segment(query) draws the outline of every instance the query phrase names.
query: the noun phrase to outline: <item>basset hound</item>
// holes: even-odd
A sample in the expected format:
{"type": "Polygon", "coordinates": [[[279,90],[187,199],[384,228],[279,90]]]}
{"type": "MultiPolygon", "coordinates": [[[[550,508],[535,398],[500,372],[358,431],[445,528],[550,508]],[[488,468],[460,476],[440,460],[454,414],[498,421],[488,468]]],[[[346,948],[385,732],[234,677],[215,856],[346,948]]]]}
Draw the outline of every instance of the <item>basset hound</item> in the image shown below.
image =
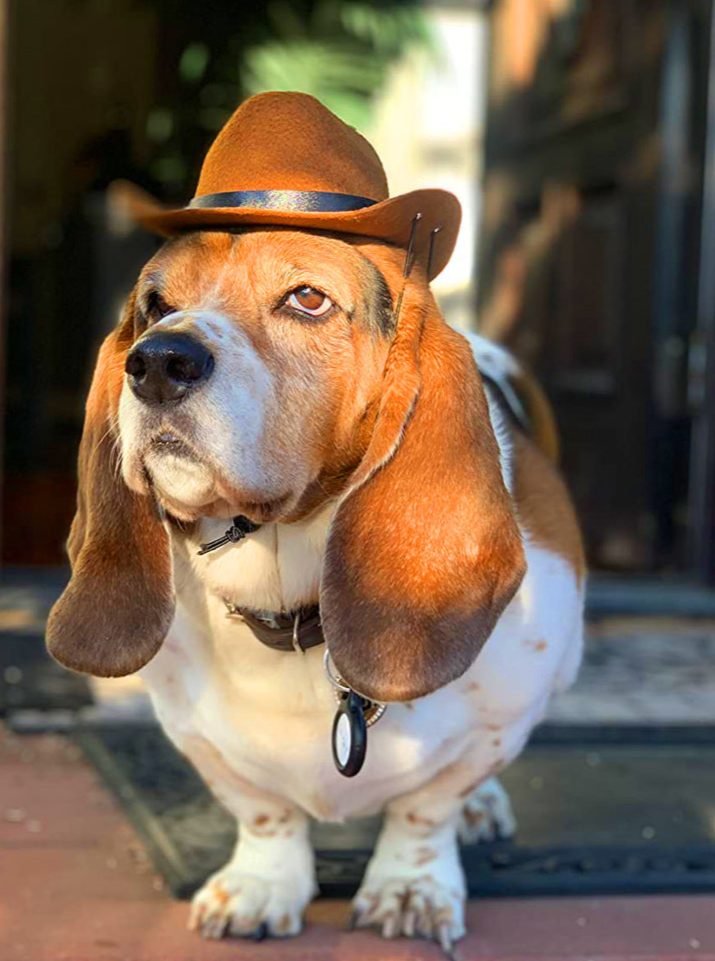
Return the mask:
{"type": "Polygon", "coordinates": [[[507,352],[477,336],[460,334],[444,323],[420,266],[403,284],[404,250],[367,238],[271,227],[187,232],[167,242],[142,272],[118,326],[101,348],[89,397],[81,449],[78,509],[68,542],[74,578],[52,613],[47,635],[53,656],[75,670],[108,677],[141,671],[162,727],[241,826],[231,860],[195,895],[189,924],[207,937],[297,934],[316,887],[308,819],[337,821],[384,811],[382,833],[354,903],[354,924],[379,927],[383,935],[432,936],[447,950],[464,934],[465,885],[457,837],[486,838],[515,829],[509,801],[494,776],[518,755],[553,694],[573,682],[581,658],[584,558],[574,510],[550,456],[555,442],[546,406],[507,352]],[[353,697],[370,725],[363,769],[350,779],[335,767],[353,751],[351,720],[341,734],[335,711],[353,697]],[[518,423],[508,396],[515,383],[523,410],[546,428],[526,433],[518,423]]]}

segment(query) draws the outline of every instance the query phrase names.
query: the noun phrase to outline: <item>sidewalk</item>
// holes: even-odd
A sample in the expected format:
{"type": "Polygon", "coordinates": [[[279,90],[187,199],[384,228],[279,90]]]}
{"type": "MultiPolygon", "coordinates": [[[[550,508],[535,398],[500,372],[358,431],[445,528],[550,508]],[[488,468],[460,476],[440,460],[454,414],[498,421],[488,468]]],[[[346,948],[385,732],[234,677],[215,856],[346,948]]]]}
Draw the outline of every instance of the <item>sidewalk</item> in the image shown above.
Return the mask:
{"type": "MultiPolygon", "coordinates": [[[[310,907],[305,934],[294,940],[257,944],[238,941],[206,942],[186,931],[187,904],[173,901],[154,872],[131,829],[75,747],[56,735],[14,736],[0,726],[0,961],[246,961],[284,961],[336,961],[441,958],[436,945],[402,939],[387,943],[370,932],[346,932],[347,902],[319,901],[310,907]]],[[[478,901],[469,904],[470,935],[457,948],[462,961],[560,961],[567,958],[582,961],[665,961],[715,961],[715,896],[478,901]]]]}

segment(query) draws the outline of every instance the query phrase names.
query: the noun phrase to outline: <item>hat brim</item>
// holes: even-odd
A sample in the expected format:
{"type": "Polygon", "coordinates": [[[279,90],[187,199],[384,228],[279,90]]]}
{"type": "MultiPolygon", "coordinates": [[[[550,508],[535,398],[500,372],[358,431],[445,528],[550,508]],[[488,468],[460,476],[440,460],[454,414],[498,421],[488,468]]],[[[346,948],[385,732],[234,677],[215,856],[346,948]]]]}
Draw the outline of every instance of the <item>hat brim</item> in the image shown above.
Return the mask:
{"type": "Polygon", "coordinates": [[[140,188],[125,181],[118,181],[110,186],[111,200],[122,207],[131,220],[153,232],[168,237],[190,230],[251,225],[281,226],[322,230],[369,237],[407,248],[415,215],[421,214],[416,241],[416,255],[426,263],[430,234],[436,229],[429,280],[433,279],[444,269],[454,250],[461,220],[461,206],[455,195],[440,189],[419,189],[353,211],[323,212],[240,207],[206,207],[166,208],[140,188]]]}

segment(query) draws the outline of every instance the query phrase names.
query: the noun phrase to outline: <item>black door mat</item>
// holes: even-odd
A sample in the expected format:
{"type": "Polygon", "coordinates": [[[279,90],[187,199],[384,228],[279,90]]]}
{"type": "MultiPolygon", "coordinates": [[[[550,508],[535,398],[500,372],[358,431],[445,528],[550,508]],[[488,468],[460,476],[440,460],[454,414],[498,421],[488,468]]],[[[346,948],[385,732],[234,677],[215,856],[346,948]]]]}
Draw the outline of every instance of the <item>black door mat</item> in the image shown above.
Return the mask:
{"type": "MultiPolygon", "coordinates": [[[[665,733],[660,744],[650,728],[643,744],[638,741],[638,729],[610,729],[599,744],[592,735],[585,747],[546,730],[500,778],[510,794],[519,825],[516,841],[465,846],[462,851],[470,895],[504,896],[715,891],[715,738],[710,727],[692,743],[685,742],[685,729],[665,733]]],[[[75,738],[117,798],[147,846],[155,864],[177,897],[187,898],[228,858],[235,840],[234,821],[205,788],[198,775],[155,725],[122,725],[77,729],[75,738]]],[[[375,820],[312,826],[321,894],[332,897],[350,897],[360,883],[380,822],[375,820]]]]}
{"type": "Polygon", "coordinates": [[[11,716],[14,712],[31,710],[44,712],[57,711],[75,712],[93,703],[87,677],[66,670],[53,660],[46,651],[44,632],[41,628],[39,631],[12,632],[0,631],[0,717],[11,716]]]}
{"type": "Polygon", "coordinates": [[[64,568],[22,568],[4,567],[2,573],[2,582],[0,586],[0,717],[8,717],[18,712],[75,712],[91,704],[92,699],[87,678],[64,669],[48,655],[44,635],[45,623],[50,609],[68,581],[69,571],[64,568]]]}

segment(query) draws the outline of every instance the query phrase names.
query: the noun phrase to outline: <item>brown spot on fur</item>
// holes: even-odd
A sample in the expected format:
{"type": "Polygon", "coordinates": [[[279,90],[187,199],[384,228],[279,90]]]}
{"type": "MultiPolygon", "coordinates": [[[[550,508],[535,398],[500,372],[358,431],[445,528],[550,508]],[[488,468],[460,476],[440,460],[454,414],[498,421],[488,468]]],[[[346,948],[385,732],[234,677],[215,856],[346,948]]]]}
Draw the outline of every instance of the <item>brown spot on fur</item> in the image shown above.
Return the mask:
{"type": "Polygon", "coordinates": [[[278,820],[280,824],[285,824],[291,819],[292,815],[291,811],[287,808],[280,816],[278,820]]]}
{"type": "Polygon", "coordinates": [[[276,923],[274,929],[277,934],[285,934],[289,930],[291,922],[290,916],[287,914],[283,914],[276,923]]]}
{"type": "Polygon", "coordinates": [[[414,867],[421,867],[429,863],[438,857],[438,853],[433,847],[423,846],[417,849],[414,863],[414,867]]]}
{"type": "Polygon", "coordinates": [[[476,782],[472,783],[466,788],[459,792],[458,796],[461,798],[465,798],[474,792],[478,787],[481,781],[476,782]]]}
{"type": "Polygon", "coordinates": [[[222,907],[226,905],[230,899],[230,896],[217,880],[212,887],[212,893],[215,898],[222,907]]]}
{"type": "Polygon", "coordinates": [[[532,649],[537,652],[542,652],[548,647],[548,643],[542,639],[536,640],[532,640],[526,639],[522,641],[522,646],[532,649]]]}
{"type": "Polygon", "coordinates": [[[436,822],[431,819],[422,817],[414,812],[407,812],[406,819],[410,824],[419,825],[426,827],[434,827],[436,822]]]}
{"type": "Polygon", "coordinates": [[[472,826],[477,827],[484,819],[484,812],[480,810],[473,810],[469,808],[465,808],[463,815],[466,821],[472,826]]]}
{"type": "Polygon", "coordinates": [[[323,820],[330,820],[335,818],[336,814],[335,806],[327,795],[322,792],[315,792],[311,798],[310,808],[318,819],[323,820]]]}
{"type": "Polygon", "coordinates": [[[514,469],[514,493],[519,519],[532,538],[538,545],[559,555],[571,565],[580,584],[585,574],[585,560],[582,540],[575,512],[565,484],[556,469],[542,452],[519,431],[513,433],[514,469]]]}
{"type": "Polygon", "coordinates": [[[254,827],[260,827],[268,823],[270,819],[268,815],[264,814],[258,814],[254,819],[254,827]]]}
{"type": "Polygon", "coordinates": [[[502,743],[502,739],[500,738],[494,738],[492,742],[493,747],[500,747],[502,743]]]}
{"type": "Polygon", "coordinates": [[[477,682],[472,682],[465,687],[465,692],[476,692],[481,689],[481,685],[477,682]]]}
{"type": "Polygon", "coordinates": [[[441,908],[434,913],[435,925],[446,924],[451,924],[453,917],[453,912],[451,908],[441,908]]]}

